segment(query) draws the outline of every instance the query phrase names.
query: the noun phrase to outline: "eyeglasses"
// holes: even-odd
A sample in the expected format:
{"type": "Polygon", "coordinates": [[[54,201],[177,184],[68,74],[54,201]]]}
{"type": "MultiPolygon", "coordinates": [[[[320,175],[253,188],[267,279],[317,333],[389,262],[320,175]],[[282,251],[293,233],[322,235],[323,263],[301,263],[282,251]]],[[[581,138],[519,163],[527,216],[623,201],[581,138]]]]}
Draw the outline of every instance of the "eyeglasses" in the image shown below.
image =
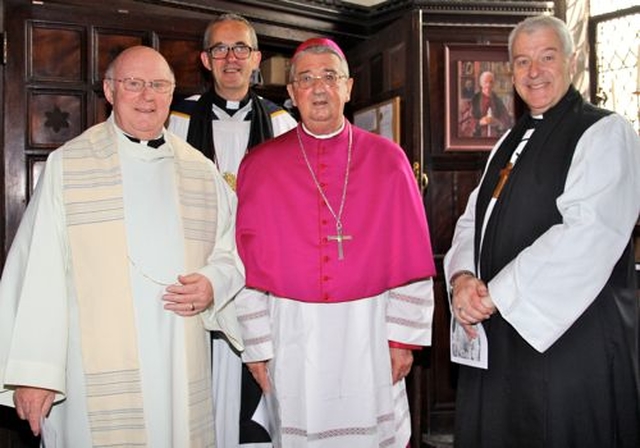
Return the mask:
{"type": "Polygon", "coordinates": [[[218,44],[210,47],[205,50],[207,52],[211,55],[213,59],[225,59],[228,55],[230,50],[232,51],[234,56],[238,59],[247,59],[255,49],[245,44],[238,44],[231,46],[222,44],[218,44]]]}
{"type": "Polygon", "coordinates": [[[308,89],[312,87],[315,83],[315,81],[320,80],[324,85],[328,87],[333,88],[337,86],[340,79],[348,78],[348,76],[332,72],[327,72],[322,75],[314,76],[309,74],[305,74],[301,75],[293,80],[293,83],[298,85],[299,88],[304,89],[308,89]]]}
{"type": "Polygon", "coordinates": [[[146,81],[142,79],[130,77],[132,78],[115,79],[113,78],[105,78],[108,80],[121,82],[125,90],[133,92],[141,92],[148,86],[156,92],[162,94],[170,92],[174,86],[173,82],[166,80],[156,80],[146,81]]]}

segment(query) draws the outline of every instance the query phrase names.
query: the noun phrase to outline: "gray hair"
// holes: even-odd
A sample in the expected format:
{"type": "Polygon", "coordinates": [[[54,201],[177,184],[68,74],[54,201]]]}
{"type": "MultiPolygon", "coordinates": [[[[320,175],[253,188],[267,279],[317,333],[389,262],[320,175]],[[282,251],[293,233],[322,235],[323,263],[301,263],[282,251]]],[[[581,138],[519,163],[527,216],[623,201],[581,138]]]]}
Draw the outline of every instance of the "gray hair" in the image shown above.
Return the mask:
{"type": "Polygon", "coordinates": [[[345,58],[335,50],[329,46],[321,45],[314,45],[306,48],[302,50],[295,54],[291,60],[291,64],[289,74],[289,79],[292,80],[294,79],[296,70],[296,61],[301,55],[306,53],[321,54],[332,54],[338,57],[340,61],[340,69],[342,70],[343,74],[349,77],[349,67],[347,62],[345,58]]]}
{"type": "Polygon", "coordinates": [[[570,57],[574,52],[574,44],[573,39],[567,26],[563,21],[553,16],[541,15],[528,18],[519,23],[511,32],[509,36],[508,43],[509,58],[513,61],[513,47],[516,37],[522,33],[530,34],[541,29],[552,29],[558,37],[561,43],[562,51],[566,57],[570,57]]]}
{"type": "Polygon", "coordinates": [[[248,20],[239,14],[231,13],[225,13],[210,22],[209,23],[204,34],[203,43],[203,50],[209,48],[211,44],[210,41],[211,35],[214,27],[220,23],[227,21],[234,21],[239,22],[247,26],[250,36],[250,46],[254,49],[258,50],[258,38],[254,27],[248,20]]]}
{"type": "Polygon", "coordinates": [[[491,77],[493,81],[494,79],[495,81],[495,76],[493,72],[489,71],[485,71],[481,73],[479,77],[479,83],[481,84],[487,79],[485,78],[491,77]]]}
{"type": "Polygon", "coordinates": [[[105,71],[104,78],[109,79],[113,78],[114,76],[116,62],[116,58],[109,63],[109,64],[106,70],[105,71]]]}

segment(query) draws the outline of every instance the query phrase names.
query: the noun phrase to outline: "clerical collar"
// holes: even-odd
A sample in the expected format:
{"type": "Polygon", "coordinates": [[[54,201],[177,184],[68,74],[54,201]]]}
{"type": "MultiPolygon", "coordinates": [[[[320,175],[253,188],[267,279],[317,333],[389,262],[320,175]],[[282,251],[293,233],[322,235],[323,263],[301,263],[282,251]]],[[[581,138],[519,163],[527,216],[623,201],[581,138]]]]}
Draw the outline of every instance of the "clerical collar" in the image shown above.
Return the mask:
{"type": "Polygon", "coordinates": [[[552,122],[556,119],[565,114],[567,110],[571,107],[573,101],[581,96],[579,92],[571,84],[564,96],[554,105],[541,114],[534,115],[530,113],[531,121],[537,124],[541,124],[544,122],[552,122]]]}
{"type": "Polygon", "coordinates": [[[165,142],[164,136],[162,135],[158,138],[146,141],[147,140],[141,140],[135,137],[129,135],[125,133],[123,133],[131,142],[138,143],[148,146],[148,147],[157,148],[163,145],[165,142]]]}
{"type": "Polygon", "coordinates": [[[535,128],[536,127],[542,123],[544,118],[543,114],[535,115],[531,114],[530,116],[530,120],[531,126],[535,128]]]}
{"type": "Polygon", "coordinates": [[[229,116],[233,116],[237,111],[241,109],[249,103],[250,99],[248,92],[242,100],[238,101],[233,101],[227,100],[219,95],[214,89],[213,92],[213,103],[218,107],[226,112],[229,116]]]}
{"type": "Polygon", "coordinates": [[[342,124],[339,129],[331,133],[318,135],[311,132],[302,122],[302,128],[306,134],[318,139],[328,139],[334,137],[338,135],[344,130],[345,126],[345,120],[343,120],[342,124]]]}

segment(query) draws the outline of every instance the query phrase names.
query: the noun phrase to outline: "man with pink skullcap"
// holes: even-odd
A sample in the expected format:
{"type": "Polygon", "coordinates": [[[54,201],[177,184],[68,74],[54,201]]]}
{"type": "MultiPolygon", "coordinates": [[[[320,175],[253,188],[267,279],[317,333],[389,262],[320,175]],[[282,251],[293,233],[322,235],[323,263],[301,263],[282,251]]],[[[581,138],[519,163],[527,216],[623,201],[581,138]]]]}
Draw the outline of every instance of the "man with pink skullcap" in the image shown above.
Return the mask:
{"type": "Polygon", "coordinates": [[[345,56],[336,43],[326,38],[313,38],[301,44],[293,55],[288,92],[303,121],[295,129],[257,147],[243,160],[238,177],[237,247],[246,268],[247,288],[235,299],[245,347],[243,360],[265,392],[267,405],[274,414],[274,443],[287,447],[366,448],[374,446],[405,447],[410,439],[410,419],[404,380],[413,362],[412,350],[430,344],[433,306],[432,277],[435,272],[426,217],[420,193],[404,151],[392,141],[353,126],[343,117],[344,104],[349,101],[353,83],[345,56]]]}

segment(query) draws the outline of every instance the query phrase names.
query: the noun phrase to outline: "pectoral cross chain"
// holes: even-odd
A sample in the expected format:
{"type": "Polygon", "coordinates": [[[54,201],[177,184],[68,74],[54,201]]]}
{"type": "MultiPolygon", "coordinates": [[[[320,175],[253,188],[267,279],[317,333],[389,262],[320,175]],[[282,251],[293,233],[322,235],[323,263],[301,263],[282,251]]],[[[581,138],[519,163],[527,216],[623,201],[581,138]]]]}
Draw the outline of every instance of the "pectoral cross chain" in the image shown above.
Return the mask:
{"type": "Polygon", "coordinates": [[[331,235],[327,236],[327,240],[336,242],[338,246],[338,260],[344,260],[343,241],[347,241],[352,240],[352,236],[348,235],[343,235],[342,227],[341,223],[336,223],[336,231],[337,235],[331,235]]]}

